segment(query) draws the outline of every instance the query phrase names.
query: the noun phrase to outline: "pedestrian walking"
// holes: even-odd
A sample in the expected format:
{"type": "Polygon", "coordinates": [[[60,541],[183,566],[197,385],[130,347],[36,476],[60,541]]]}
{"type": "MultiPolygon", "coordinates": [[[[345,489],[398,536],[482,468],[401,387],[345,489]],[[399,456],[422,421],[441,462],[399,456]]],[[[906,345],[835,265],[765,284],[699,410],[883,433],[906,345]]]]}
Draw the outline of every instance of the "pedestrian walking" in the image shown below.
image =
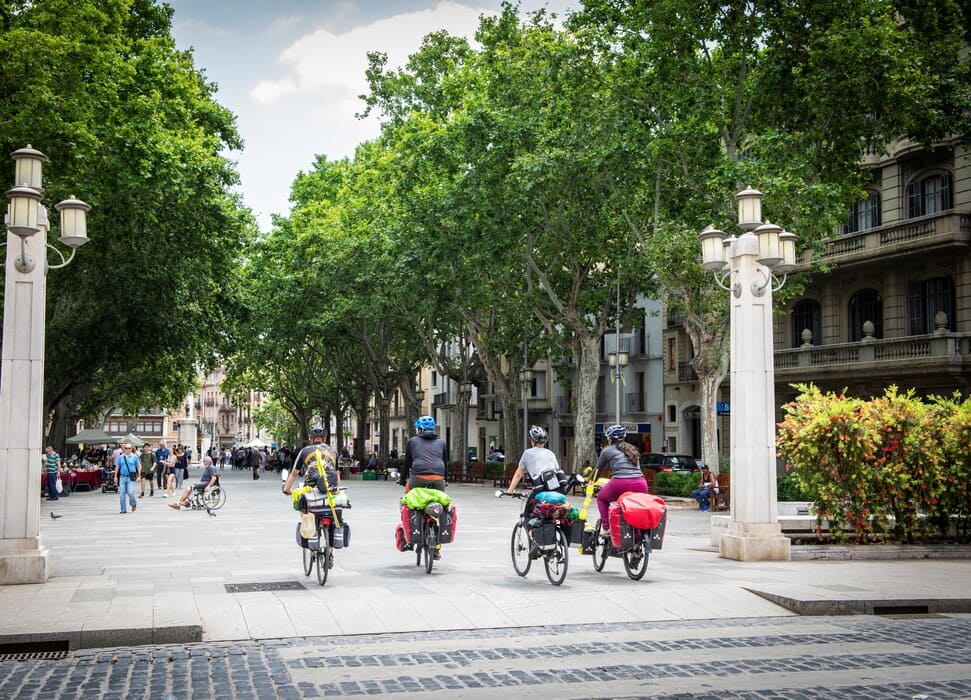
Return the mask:
{"type": "Polygon", "coordinates": [[[155,456],[148,443],[143,446],[140,456],[140,462],[141,466],[140,475],[140,485],[141,491],[138,498],[145,498],[145,493],[146,481],[150,489],[149,497],[154,496],[155,480],[155,456]]]}
{"type": "Polygon", "coordinates": [[[45,448],[45,467],[47,483],[47,500],[58,500],[58,494],[56,488],[56,484],[61,465],[61,458],[50,445],[45,448]]]}
{"type": "Polygon", "coordinates": [[[155,449],[156,464],[155,468],[157,483],[160,491],[163,489],[165,482],[164,483],[165,473],[165,463],[170,454],[165,442],[161,442],[159,448],[155,449]]]}
{"type": "Polygon", "coordinates": [[[140,460],[137,454],[133,454],[133,446],[125,444],[115,463],[115,479],[119,486],[120,513],[127,513],[126,504],[126,496],[132,512],[136,512],[137,502],[135,494],[136,483],[139,477],[140,467],[140,460]]]}

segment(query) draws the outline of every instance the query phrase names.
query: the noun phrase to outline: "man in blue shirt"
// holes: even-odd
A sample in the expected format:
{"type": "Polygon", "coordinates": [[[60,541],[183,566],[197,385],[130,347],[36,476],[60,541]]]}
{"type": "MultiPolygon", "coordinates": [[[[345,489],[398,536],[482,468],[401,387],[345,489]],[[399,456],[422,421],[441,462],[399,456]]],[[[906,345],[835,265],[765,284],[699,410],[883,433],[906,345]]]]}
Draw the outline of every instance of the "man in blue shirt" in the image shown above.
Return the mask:
{"type": "Polygon", "coordinates": [[[158,486],[160,490],[163,488],[163,483],[165,468],[165,462],[169,456],[170,453],[164,442],[161,442],[159,447],[155,451],[155,460],[156,458],[155,473],[158,486]]]}

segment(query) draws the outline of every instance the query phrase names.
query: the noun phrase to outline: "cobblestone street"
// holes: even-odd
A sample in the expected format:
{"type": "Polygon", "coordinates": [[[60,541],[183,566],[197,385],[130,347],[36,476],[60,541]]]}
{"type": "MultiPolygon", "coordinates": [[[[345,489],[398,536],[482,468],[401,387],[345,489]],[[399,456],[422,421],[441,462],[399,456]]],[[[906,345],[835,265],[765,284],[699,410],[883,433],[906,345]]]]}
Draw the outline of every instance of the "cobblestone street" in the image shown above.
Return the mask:
{"type": "Polygon", "coordinates": [[[60,659],[3,660],[0,665],[0,697],[15,700],[67,698],[309,698],[364,695],[433,698],[495,698],[516,692],[539,698],[698,697],[739,698],[919,698],[933,700],[971,697],[971,616],[953,616],[723,619],[637,623],[618,623],[370,635],[105,649],[73,652],[60,659]]]}

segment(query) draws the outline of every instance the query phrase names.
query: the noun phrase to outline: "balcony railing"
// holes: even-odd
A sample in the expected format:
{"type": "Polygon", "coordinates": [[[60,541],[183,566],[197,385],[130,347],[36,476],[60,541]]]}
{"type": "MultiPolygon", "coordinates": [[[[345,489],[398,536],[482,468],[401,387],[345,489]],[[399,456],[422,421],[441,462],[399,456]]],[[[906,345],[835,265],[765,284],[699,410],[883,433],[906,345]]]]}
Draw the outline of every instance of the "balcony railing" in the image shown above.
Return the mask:
{"type": "Polygon", "coordinates": [[[792,370],[803,368],[843,367],[848,371],[855,365],[866,363],[886,363],[895,365],[914,361],[938,358],[945,360],[949,358],[967,361],[971,352],[971,332],[921,335],[887,339],[873,339],[866,341],[780,350],[775,350],[775,367],[777,371],[792,370]]]}
{"type": "Polygon", "coordinates": [[[678,377],[679,381],[684,382],[697,381],[698,377],[694,369],[689,362],[678,362],[678,377]]]}
{"type": "MultiPolygon", "coordinates": [[[[871,261],[916,249],[925,251],[931,248],[961,245],[968,246],[971,241],[971,214],[952,211],[889,224],[826,240],[820,259],[828,263],[843,262],[871,261]]],[[[808,265],[809,260],[804,257],[801,262],[808,265]]]]}

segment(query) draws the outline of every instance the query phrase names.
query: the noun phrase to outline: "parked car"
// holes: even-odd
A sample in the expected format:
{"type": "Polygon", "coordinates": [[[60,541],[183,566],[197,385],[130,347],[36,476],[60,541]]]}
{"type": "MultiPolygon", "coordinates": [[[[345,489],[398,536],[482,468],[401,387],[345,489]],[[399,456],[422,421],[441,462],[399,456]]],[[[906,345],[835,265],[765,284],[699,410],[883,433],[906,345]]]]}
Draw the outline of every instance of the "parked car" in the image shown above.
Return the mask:
{"type": "Polygon", "coordinates": [[[648,453],[641,456],[640,463],[641,468],[653,469],[657,471],[672,472],[697,472],[701,470],[702,464],[700,460],[690,455],[680,454],[656,453],[648,453]]]}

